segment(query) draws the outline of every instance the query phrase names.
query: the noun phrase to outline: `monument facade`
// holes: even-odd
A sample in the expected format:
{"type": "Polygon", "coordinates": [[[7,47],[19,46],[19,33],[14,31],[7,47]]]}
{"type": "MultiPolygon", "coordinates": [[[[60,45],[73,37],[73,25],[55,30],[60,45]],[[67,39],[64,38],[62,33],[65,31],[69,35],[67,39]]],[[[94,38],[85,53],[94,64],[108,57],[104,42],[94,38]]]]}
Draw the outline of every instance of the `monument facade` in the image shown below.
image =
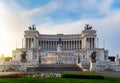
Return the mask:
{"type": "Polygon", "coordinates": [[[22,51],[26,51],[26,56],[27,62],[35,63],[46,64],[74,64],[78,63],[82,61],[90,61],[91,58],[90,55],[95,52],[96,54],[96,60],[101,61],[106,61],[104,60],[108,59],[108,50],[105,50],[105,48],[100,48],[98,47],[97,36],[97,31],[91,28],[93,27],[88,24],[86,24],[83,31],[79,34],[54,34],[56,35],[50,34],[48,36],[47,32],[46,34],[42,34],[37,30],[36,29],[35,25],[29,26],[31,27],[27,28],[29,29],[24,31],[24,47],[19,49],[17,47],[13,52],[13,59],[16,60],[20,60],[21,58],[22,51]]]}

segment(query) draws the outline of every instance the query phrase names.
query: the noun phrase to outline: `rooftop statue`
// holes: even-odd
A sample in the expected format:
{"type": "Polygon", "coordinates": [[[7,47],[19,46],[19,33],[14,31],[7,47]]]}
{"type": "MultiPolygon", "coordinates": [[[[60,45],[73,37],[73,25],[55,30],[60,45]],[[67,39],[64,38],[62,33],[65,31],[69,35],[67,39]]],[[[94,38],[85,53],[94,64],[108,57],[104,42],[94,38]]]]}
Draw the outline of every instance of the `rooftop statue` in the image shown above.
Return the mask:
{"type": "Polygon", "coordinates": [[[33,26],[32,24],[32,29],[35,30],[36,30],[35,23],[33,26]]]}
{"type": "Polygon", "coordinates": [[[30,27],[32,26],[27,27],[29,28],[29,30],[33,29],[30,27]]]}
{"type": "Polygon", "coordinates": [[[29,30],[36,30],[35,24],[33,25],[28,27],[29,30]]]}
{"type": "Polygon", "coordinates": [[[85,24],[85,30],[91,30],[92,28],[93,27],[88,24],[85,24]]]}

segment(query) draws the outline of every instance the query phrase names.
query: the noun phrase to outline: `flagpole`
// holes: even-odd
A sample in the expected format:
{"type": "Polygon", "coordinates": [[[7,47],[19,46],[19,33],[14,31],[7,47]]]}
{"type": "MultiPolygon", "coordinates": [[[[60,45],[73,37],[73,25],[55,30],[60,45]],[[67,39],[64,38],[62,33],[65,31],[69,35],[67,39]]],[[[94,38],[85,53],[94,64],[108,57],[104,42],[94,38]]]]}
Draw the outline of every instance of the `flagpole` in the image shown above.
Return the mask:
{"type": "Polygon", "coordinates": [[[39,51],[39,62],[41,65],[41,55],[39,51]]]}
{"type": "Polygon", "coordinates": [[[38,48],[39,54],[39,62],[41,65],[41,47],[38,48]]]}

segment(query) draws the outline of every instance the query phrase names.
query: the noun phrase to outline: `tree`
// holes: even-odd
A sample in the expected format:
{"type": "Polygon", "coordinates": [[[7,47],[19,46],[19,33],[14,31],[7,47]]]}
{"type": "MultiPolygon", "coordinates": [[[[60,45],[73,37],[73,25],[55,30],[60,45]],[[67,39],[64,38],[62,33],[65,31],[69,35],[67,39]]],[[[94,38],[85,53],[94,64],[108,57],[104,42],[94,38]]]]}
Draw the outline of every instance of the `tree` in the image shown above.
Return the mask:
{"type": "Polygon", "coordinates": [[[5,57],[4,59],[5,61],[9,61],[13,59],[10,57],[5,57]]]}
{"type": "Polygon", "coordinates": [[[5,59],[4,54],[1,54],[1,55],[0,59],[3,60],[5,59]]]}

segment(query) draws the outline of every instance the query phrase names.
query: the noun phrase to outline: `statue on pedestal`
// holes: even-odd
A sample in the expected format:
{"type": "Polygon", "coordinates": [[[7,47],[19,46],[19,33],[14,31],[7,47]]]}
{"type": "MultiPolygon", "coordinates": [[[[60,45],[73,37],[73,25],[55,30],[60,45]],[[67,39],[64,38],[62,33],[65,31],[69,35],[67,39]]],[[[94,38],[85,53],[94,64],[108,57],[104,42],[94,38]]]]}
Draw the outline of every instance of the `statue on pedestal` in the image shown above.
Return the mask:
{"type": "Polygon", "coordinates": [[[90,56],[90,60],[93,62],[96,62],[97,53],[94,51],[90,56]]]}
{"type": "Polygon", "coordinates": [[[60,37],[58,41],[57,52],[62,52],[62,48],[61,43],[62,42],[60,37]]]}
{"type": "Polygon", "coordinates": [[[26,52],[28,51],[22,51],[22,54],[20,55],[21,57],[21,62],[26,62],[26,52]]]}
{"type": "Polygon", "coordinates": [[[58,44],[61,44],[61,38],[59,38],[58,44]]]}

